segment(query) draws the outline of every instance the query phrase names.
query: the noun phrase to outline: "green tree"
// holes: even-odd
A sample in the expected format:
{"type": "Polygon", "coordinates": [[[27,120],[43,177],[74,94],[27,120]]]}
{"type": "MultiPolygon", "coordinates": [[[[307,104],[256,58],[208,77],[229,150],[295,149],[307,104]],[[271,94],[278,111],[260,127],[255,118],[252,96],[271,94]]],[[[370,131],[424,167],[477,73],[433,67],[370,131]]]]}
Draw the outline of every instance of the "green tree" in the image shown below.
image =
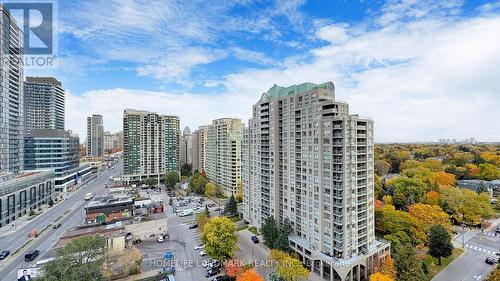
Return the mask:
{"type": "Polygon", "coordinates": [[[181,176],[183,176],[187,177],[191,175],[192,167],[192,165],[190,164],[183,164],[181,167],[181,176]]]}
{"type": "Polygon", "coordinates": [[[439,224],[434,224],[430,229],[428,234],[429,254],[433,257],[438,259],[438,265],[441,265],[441,257],[447,257],[451,256],[453,250],[453,246],[451,242],[451,238],[447,230],[443,226],[439,224]]]}
{"type": "Polygon", "coordinates": [[[208,182],[208,179],[204,176],[201,174],[197,172],[195,172],[190,181],[189,186],[192,192],[194,192],[198,194],[204,194],[205,190],[205,187],[208,182]]]}
{"type": "Polygon", "coordinates": [[[420,281],[425,280],[423,274],[421,266],[421,262],[418,258],[415,249],[410,245],[406,245],[401,247],[395,260],[395,264],[396,268],[397,276],[396,280],[401,281],[420,281]]]}
{"type": "Polygon", "coordinates": [[[149,187],[153,187],[158,183],[157,179],[152,178],[148,178],[144,180],[144,184],[148,186],[149,187]]]}
{"type": "Polygon", "coordinates": [[[165,175],[163,180],[167,188],[174,188],[176,183],[180,182],[179,181],[179,176],[177,171],[170,171],[165,175]]]}
{"type": "Polygon", "coordinates": [[[224,213],[229,216],[233,216],[237,214],[238,212],[237,207],[237,203],[233,194],[232,193],[229,199],[224,208],[224,213]]]}
{"type": "Polygon", "coordinates": [[[261,233],[262,233],[264,239],[264,243],[267,247],[271,248],[273,247],[276,240],[278,238],[279,232],[276,221],[273,216],[269,216],[264,223],[264,224],[261,229],[261,233]]]}
{"type": "Polygon", "coordinates": [[[57,251],[56,259],[47,263],[43,268],[45,275],[39,280],[48,281],[94,280],[102,280],[101,273],[101,267],[104,261],[106,240],[102,237],[98,236],[87,237],[77,238],[71,241],[62,248],[57,251]]]}
{"type": "Polygon", "coordinates": [[[396,210],[394,206],[386,204],[381,208],[375,210],[375,226],[376,230],[385,234],[390,234],[395,233],[399,231],[410,233],[413,219],[407,212],[396,210]]]}
{"type": "Polygon", "coordinates": [[[204,191],[205,196],[209,197],[213,197],[215,195],[216,189],[216,185],[214,183],[210,182],[208,182],[205,186],[205,193],[204,191]]]}
{"type": "Polygon", "coordinates": [[[375,174],[374,177],[374,194],[376,199],[378,198],[380,199],[382,195],[383,197],[384,192],[382,184],[381,177],[375,174]]]}
{"type": "Polygon", "coordinates": [[[205,250],[208,256],[214,259],[219,261],[224,260],[232,256],[237,249],[237,245],[238,237],[236,233],[236,226],[229,218],[225,217],[214,217],[204,226],[200,237],[205,246],[205,250]]]}
{"type": "Polygon", "coordinates": [[[442,189],[440,200],[441,198],[441,206],[443,210],[452,216],[456,221],[465,223],[469,225],[479,225],[483,219],[491,218],[494,214],[494,212],[490,203],[489,195],[485,193],[478,194],[475,192],[467,189],[451,188],[442,189]]]}
{"type": "Polygon", "coordinates": [[[398,253],[402,247],[407,246],[411,246],[412,242],[412,240],[409,235],[402,231],[399,231],[392,234],[388,234],[384,236],[384,240],[385,239],[392,243],[391,244],[391,257],[396,258],[398,253]]]}
{"type": "Polygon", "coordinates": [[[210,217],[210,213],[209,209],[207,205],[205,205],[205,207],[204,214],[208,217],[210,217]]]}
{"type": "Polygon", "coordinates": [[[375,173],[379,176],[383,176],[388,174],[391,169],[391,164],[388,162],[384,160],[376,160],[374,163],[374,167],[375,173]]]}
{"type": "Polygon", "coordinates": [[[404,176],[394,180],[395,183],[394,188],[393,201],[395,206],[402,209],[407,210],[410,205],[421,202],[426,192],[426,188],[425,184],[421,181],[417,179],[404,176]]]}
{"type": "Polygon", "coordinates": [[[476,176],[480,179],[490,181],[495,180],[500,178],[500,171],[495,165],[488,163],[484,163],[486,164],[480,164],[479,167],[479,174],[476,176]]]}
{"type": "Polygon", "coordinates": [[[51,208],[54,204],[54,200],[51,198],[49,198],[48,204],[51,208]]]}
{"type": "Polygon", "coordinates": [[[289,235],[292,231],[292,227],[290,222],[288,218],[285,218],[283,224],[280,229],[279,232],[278,236],[273,245],[273,248],[287,253],[291,252],[291,250],[289,246],[289,241],[288,237],[289,235]]]}

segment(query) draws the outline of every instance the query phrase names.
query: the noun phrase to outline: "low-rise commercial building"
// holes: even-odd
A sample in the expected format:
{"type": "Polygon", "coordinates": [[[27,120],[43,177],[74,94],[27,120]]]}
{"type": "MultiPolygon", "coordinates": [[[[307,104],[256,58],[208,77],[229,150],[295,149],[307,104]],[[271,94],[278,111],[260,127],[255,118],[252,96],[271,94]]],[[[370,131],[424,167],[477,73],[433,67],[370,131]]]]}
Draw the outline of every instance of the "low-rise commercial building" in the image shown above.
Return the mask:
{"type": "Polygon", "coordinates": [[[112,196],[103,196],[105,197],[96,198],[96,200],[90,201],[85,208],[86,216],[86,223],[99,223],[112,221],[130,217],[133,215],[134,206],[134,202],[133,198],[126,196],[122,197],[112,196]]]}
{"type": "Polygon", "coordinates": [[[6,173],[0,174],[0,227],[14,223],[16,219],[27,214],[31,210],[35,209],[44,204],[47,204],[52,196],[54,191],[54,170],[46,170],[44,171],[26,171],[20,174],[16,175],[12,173],[6,173]]]}

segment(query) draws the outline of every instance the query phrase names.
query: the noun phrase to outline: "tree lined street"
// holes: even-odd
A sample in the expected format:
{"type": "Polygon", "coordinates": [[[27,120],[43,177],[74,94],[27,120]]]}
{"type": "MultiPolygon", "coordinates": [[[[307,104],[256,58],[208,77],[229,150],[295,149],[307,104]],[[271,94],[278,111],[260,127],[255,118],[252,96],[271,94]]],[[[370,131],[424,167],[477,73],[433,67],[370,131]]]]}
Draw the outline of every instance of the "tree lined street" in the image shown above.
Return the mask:
{"type": "Polygon", "coordinates": [[[26,225],[19,229],[14,233],[0,237],[0,245],[6,245],[11,252],[13,252],[29,240],[28,234],[34,229],[41,230],[46,227],[49,226],[41,236],[37,238],[15,256],[11,256],[4,260],[0,261],[0,276],[6,280],[14,280],[17,276],[17,270],[21,268],[33,266],[37,260],[43,259],[43,254],[52,249],[59,238],[66,230],[83,223],[84,216],[84,212],[83,208],[86,202],[84,198],[85,193],[92,192],[96,196],[104,193],[104,186],[109,180],[110,176],[119,176],[122,172],[123,166],[123,162],[119,161],[114,168],[104,170],[99,172],[98,176],[82,186],[76,191],[72,193],[63,201],[54,206],[30,221],[26,225]],[[34,261],[27,264],[24,260],[24,254],[30,250],[38,249],[41,255],[34,261]],[[61,215],[66,216],[60,220],[61,227],[54,229],[49,225],[61,215]]]}

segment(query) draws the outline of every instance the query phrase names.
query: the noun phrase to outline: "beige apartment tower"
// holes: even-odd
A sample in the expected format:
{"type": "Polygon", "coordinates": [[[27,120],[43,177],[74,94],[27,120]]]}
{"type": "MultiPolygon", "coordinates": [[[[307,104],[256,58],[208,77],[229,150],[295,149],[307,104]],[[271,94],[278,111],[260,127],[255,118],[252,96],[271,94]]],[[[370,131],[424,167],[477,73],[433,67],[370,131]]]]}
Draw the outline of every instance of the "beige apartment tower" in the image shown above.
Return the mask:
{"type": "Polygon", "coordinates": [[[197,170],[202,174],[206,169],[206,163],[207,157],[206,159],[207,149],[206,149],[208,142],[208,133],[210,126],[206,124],[205,126],[201,126],[193,133],[192,140],[192,149],[193,167],[193,171],[197,170]]]}
{"type": "Polygon", "coordinates": [[[242,170],[244,191],[243,218],[252,225],[260,228],[269,216],[274,216],[280,223],[287,217],[291,222],[294,230],[289,238],[291,247],[308,267],[326,280],[367,280],[375,259],[389,255],[389,244],[375,239],[374,222],[374,170],[373,123],[371,119],[349,114],[348,104],[336,100],[332,81],[321,84],[305,83],[288,87],[272,86],[253,107],[253,114],[244,133],[242,170]]]}
{"type": "Polygon", "coordinates": [[[186,164],[191,165],[193,164],[193,135],[189,127],[185,127],[183,131],[183,134],[180,139],[180,163],[181,167],[186,164]]]}
{"type": "Polygon", "coordinates": [[[242,137],[244,125],[240,119],[234,118],[221,118],[213,121],[208,130],[206,150],[206,176],[220,187],[223,194],[227,196],[237,192],[237,187],[241,180],[241,175],[242,137]]]}

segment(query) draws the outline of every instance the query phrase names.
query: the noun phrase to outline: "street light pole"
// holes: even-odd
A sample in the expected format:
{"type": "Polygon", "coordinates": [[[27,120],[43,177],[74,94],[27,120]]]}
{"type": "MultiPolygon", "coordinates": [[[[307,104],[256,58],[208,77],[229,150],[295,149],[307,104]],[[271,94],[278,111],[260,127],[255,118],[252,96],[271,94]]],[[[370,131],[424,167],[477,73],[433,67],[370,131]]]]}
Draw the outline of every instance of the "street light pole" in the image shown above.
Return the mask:
{"type": "Polygon", "coordinates": [[[465,236],[464,238],[465,234],[465,225],[466,224],[462,223],[462,227],[463,231],[462,236],[462,245],[465,250],[465,236]]]}

